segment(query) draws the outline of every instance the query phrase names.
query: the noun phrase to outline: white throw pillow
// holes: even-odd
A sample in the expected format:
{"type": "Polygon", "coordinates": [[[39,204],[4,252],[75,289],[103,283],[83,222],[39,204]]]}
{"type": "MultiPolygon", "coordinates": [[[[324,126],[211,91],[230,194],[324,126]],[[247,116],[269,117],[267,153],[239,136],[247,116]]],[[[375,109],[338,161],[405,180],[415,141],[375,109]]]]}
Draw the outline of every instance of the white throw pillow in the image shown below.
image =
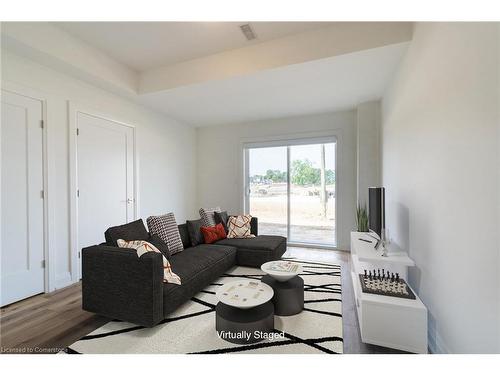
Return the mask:
{"type": "MultiPolygon", "coordinates": [[[[122,248],[126,248],[135,249],[139,258],[142,255],[147,252],[154,252],[161,253],[155,246],[148,242],[143,240],[126,241],[120,238],[117,242],[118,246],[122,248]]],[[[162,254],[163,262],[164,276],[163,282],[181,285],[181,281],[180,277],[173,272],[170,264],[167,258],[162,254]]]]}
{"type": "Polygon", "coordinates": [[[227,238],[250,238],[255,237],[251,232],[251,223],[252,215],[240,215],[238,216],[231,216],[228,221],[228,233],[227,238]]]}

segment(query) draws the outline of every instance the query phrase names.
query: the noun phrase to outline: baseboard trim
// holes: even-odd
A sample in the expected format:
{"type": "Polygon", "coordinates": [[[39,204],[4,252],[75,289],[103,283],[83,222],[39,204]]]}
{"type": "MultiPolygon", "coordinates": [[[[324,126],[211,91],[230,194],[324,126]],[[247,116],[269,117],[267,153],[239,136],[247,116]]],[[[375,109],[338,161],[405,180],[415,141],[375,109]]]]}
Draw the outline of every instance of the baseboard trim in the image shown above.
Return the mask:
{"type": "Polygon", "coordinates": [[[344,251],[348,252],[348,250],[342,249],[335,246],[326,245],[318,244],[303,243],[297,242],[287,242],[287,246],[292,247],[296,247],[309,248],[327,250],[333,250],[344,251]]]}
{"type": "Polygon", "coordinates": [[[67,272],[57,276],[54,283],[54,288],[52,291],[66,287],[72,284],[74,284],[74,280],[73,282],[70,272],[67,272]]]}

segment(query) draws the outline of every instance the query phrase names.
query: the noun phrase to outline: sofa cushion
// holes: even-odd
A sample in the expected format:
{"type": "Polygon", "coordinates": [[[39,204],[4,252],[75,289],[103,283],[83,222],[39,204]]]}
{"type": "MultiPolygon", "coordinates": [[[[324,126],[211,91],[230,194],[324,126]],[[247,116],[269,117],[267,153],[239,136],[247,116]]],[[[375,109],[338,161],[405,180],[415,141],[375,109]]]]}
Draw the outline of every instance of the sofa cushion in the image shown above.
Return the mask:
{"type": "Polygon", "coordinates": [[[226,246],[202,244],[198,246],[184,249],[184,251],[173,256],[170,261],[173,270],[182,280],[182,285],[166,284],[163,285],[163,313],[166,315],[174,311],[183,303],[190,299],[201,290],[207,286],[236,264],[236,249],[230,246],[226,246]]]}
{"type": "Polygon", "coordinates": [[[150,236],[148,240],[147,241],[153,245],[169,260],[171,256],[167,245],[158,235],[154,234],[150,234],[150,236]]]}
{"type": "Polygon", "coordinates": [[[214,226],[216,225],[214,215],[215,212],[221,212],[221,211],[220,207],[217,207],[213,208],[200,208],[199,213],[202,220],[204,226],[214,226]]]}
{"type": "Polygon", "coordinates": [[[201,229],[204,239],[205,244],[210,244],[226,238],[226,233],[221,223],[220,223],[218,224],[217,224],[213,227],[206,227],[202,226],[201,229]]]}
{"type": "Polygon", "coordinates": [[[227,225],[229,217],[229,216],[226,210],[222,212],[214,212],[214,217],[216,225],[217,224],[222,224],[227,235],[228,231],[227,225]]]}
{"type": "Polygon", "coordinates": [[[227,223],[228,228],[228,232],[227,237],[230,238],[249,238],[255,236],[251,232],[251,221],[252,215],[239,215],[237,216],[233,216],[229,217],[228,224],[227,223]]]}
{"type": "Polygon", "coordinates": [[[244,266],[255,267],[259,267],[264,263],[270,261],[279,260],[286,251],[286,238],[279,236],[271,236],[263,235],[252,238],[238,239],[225,239],[217,242],[216,245],[233,246],[237,248],[237,264],[244,266]]]}
{"type": "Polygon", "coordinates": [[[122,239],[127,241],[134,240],[149,240],[149,234],[144,224],[142,219],[138,219],[138,220],[125,224],[108,228],[105,232],[106,245],[113,246],[117,247],[117,240],[122,239]]]}
{"type": "Polygon", "coordinates": [[[221,240],[215,243],[218,245],[233,246],[237,248],[241,248],[261,250],[272,250],[276,248],[281,244],[286,241],[286,237],[265,235],[261,235],[251,238],[229,238],[221,240]]]}
{"type": "Polygon", "coordinates": [[[209,270],[211,266],[226,257],[235,255],[236,249],[231,246],[221,246],[209,244],[202,244],[195,247],[191,247],[186,249],[182,252],[175,255],[170,259],[173,271],[179,275],[183,281],[183,283],[187,283],[191,278],[195,278],[198,274],[204,271],[209,270]]]}
{"type": "Polygon", "coordinates": [[[149,231],[153,234],[157,234],[167,245],[170,255],[180,252],[184,249],[177,224],[173,213],[168,213],[160,216],[151,216],[147,218],[147,223],[149,231]]]}
{"type": "Polygon", "coordinates": [[[183,246],[184,248],[188,248],[191,247],[191,242],[188,231],[187,224],[180,224],[179,223],[178,228],[183,246]]]}
{"type": "Polygon", "coordinates": [[[201,218],[197,220],[190,220],[186,221],[186,223],[189,235],[191,246],[196,246],[204,243],[204,237],[202,233],[201,228],[203,226],[203,222],[201,218]]]}
{"type": "MultiPolygon", "coordinates": [[[[126,240],[119,239],[117,242],[118,246],[122,248],[128,248],[136,250],[138,258],[144,254],[150,252],[154,252],[161,253],[159,249],[149,242],[148,241],[140,240],[124,241],[126,240]]],[[[172,272],[171,266],[167,258],[162,254],[163,268],[164,275],[163,278],[163,283],[170,283],[180,285],[181,283],[179,276],[172,272]]]]}

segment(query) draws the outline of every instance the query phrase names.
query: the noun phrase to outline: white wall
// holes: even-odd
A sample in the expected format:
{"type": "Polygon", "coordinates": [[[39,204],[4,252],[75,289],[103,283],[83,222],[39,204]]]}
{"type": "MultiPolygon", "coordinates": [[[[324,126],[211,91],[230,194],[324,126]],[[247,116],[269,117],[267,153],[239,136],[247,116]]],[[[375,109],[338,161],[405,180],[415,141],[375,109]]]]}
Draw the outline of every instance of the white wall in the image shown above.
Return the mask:
{"type": "MultiPolygon", "coordinates": [[[[497,128],[498,145],[500,145],[500,63],[498,63],[497,64],[497,128]]],[[[500,22],[497,26],[497,58],[499,62],[500,62],[500,22]]],[[[498,228],[497,233],[500,233],[500,189],[499,187],[498,192],[499,197],[497,202],[498,212],[498,228]]],[[[500,186],[500,150],[497,153],[498,167],[497,165],[498,186],[500,186]]],[[[498,332],[497,336],[498,340],[498,348],[500,348],[500,323],[498,326],[498,332]]],[[[498,289],[498,311],[500,311],[500,286],[498,289]]],[[[498,270],[500,270],[500,247],[499,245],[498,254],[498,270]]]]}
{"type": "Polygon", "coordinates": [[[209,207],[218,205],[232,213],[243,212],[243,159],[242,142],[248,142],[275,139],[275,140],[336,134],[338,138],[337,145],[338,149],[337,172],[338,186],[337,196],[340,198],[337,203],[338,226],[337,231],[338,249],[349,249],[349,233],[355,226],[354,214],[356,202],[356,110],[260,121],[249,123],[225,125],[197,129],[198,163],[198,206],[203,207],[209,207]]]}
{"type": "Polygon", "coordinates": [[[50,69],[2,49],[2,87],[12,86],[21,88],[22,92],[32,92],[47,100],[47,110],[49,181],[49,213],[51,217],[49,230],[51,243],[50,254],[51,286],[59,288],[68,284],[74,276],[70,274],[69,227],[69,208],[68,121],[67,100],[92,108],[112,119],[136,126],[136,140],[139,169],[139,201],[140,217],[145,218],[150,215],[173,211],[180,222],[195,215],[196,179],[196,142],[195,129],[120,97],[50,69]]]}
{"type": "Polygon", "coordinates": [[[41,62],[45,65],[53,68],[60,72],[66,73],[102,88],[123,94],[136,95],[139,81],[138,73],[126,66],[114,60],[100,50],[75,37],[49,22],[1,22],[1,45],[23,56],[41,62]]]}
{"type": "Polygon", "coordinates": [[[368,188],[380,185],[381,174],[380,166],[381,162],[380,143],[380,128],[381,124],[380,109],[380,101],[372,101],[359,104],[357,107],[357,200],[361,205],[366,204],[368,207],[368,188]]]}
{"type": "Polygon", "coordinates": [[[432,351],[461,353],[500,352],[499,334],[500,314],[498,301],[499,291],[499,205],[498,154],[500,143],[498,136],[498,33],[495,24],[449,23],[422,23],[415,26],[413,41],[394,81],[383,100],[382,150],[383,158],[383,183],[386,187],[387,223],[390,238],[408,251],[418,266],[410,274],[410,282],[429,309],[429,340],[432,351]]]}

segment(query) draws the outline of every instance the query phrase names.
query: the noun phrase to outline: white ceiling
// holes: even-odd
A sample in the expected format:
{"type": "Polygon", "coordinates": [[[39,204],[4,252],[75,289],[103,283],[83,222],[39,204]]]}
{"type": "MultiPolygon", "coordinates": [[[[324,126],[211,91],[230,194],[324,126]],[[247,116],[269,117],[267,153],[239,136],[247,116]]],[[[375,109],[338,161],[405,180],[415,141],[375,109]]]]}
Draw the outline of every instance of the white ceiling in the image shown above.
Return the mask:
{"type": "Polygon", "coordinates": [[[53,24],[99,49],[119,62],[139,72],[233,49],[247,46],[297,33],[328,26],[335,23],[329,22],[250,22],[251,26],[257,36],[256,40],[248,41],[240,31],[239,26],[248,22],[58,22],[53,24]]]}
{"type": "Polygon", "coordinates": [[[380,98],[395,72],[400,61],[406,50],[409,43],[400,43],[349,54],[268,70],[264,70],[254,74],[223,80],[182,87],[150,94],[141,95],[139,100],[145,104],[195,126],[204,126],[252,121],[257,120],[331,111],[340,109],[353,108],[359,103],[380,98]]]}
{"type": "Polygon", "coordinates": [[[240,22],[209,23],[205,22],[181,23],[164,22],[156,23],[113,22],[97,23],[25,23],[2,24],[2,43],[17,52],[99,86],[130,98],[180,121],[197,127],[245,122],[355,108],[361,102],[380,99],[395,73],[412,37],[412,23],[364,23],[309,23],[279,22],[251,23],[259,39],[255,42],[247,42],[239,28],[240,22]],[[143,88],[152,83],[148,91],[143,88]]]}

